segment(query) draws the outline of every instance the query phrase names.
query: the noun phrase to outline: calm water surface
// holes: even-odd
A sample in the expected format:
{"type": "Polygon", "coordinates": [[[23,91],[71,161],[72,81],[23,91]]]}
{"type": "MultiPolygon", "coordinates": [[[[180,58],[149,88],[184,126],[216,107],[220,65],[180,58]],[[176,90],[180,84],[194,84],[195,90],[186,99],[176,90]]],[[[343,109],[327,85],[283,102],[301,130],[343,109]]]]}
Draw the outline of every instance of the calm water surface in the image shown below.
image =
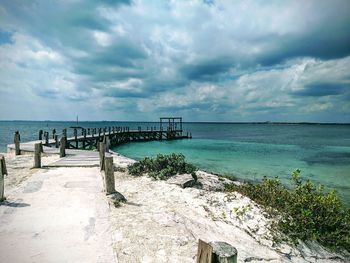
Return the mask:
{"type": "MultiPolygon", "coordinates": [[[[350,206],[350,125],[296,125],[250,124],[228,124],[184,123],[184,130],[192,131],[193,139],[187,140],[128,143],[114,148],[114,150],[122,154],[135,159],[140,159],[146,156],[155,156],[159,153],[183,153],[188,160],[202,169],[222,174],[234,175],[240,179],[258,180],[265,176],[279,176],[284,183],[288,184],[292,170],[300,169],[304,178],[323,184],[328,188],[335,188],[346,204],[350,206]]],[[[60,132],[65,127],[73,126],[75,122],[0,122],[0,151],[6,151],[6,145],[13,140],[13,132],[19,129],[22,141],[37,139],[38,129],[51,131],[54,127],[60,132]]],[[[126,125],[132,128],[152,126],[156,126],[156,123],[87,122],[81,122],[80,125],[86,127],[121,126],[126,125]]]]}

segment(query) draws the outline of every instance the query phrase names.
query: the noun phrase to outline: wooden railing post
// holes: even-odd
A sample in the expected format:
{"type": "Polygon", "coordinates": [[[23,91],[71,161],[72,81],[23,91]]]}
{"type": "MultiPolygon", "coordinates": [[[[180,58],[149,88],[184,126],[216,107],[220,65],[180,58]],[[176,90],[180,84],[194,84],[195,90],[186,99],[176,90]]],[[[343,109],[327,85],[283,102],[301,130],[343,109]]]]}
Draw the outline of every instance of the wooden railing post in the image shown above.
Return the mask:
{"type": "Polygon", "coordinates": [[[48,146],[49,144],[49,132],[45,132],[44,134],[45,140],[45,145],[48,146]]]}
{"type": "Polygon", "coordinates": [[[41,168],[41,153],[43,148],[42,147],[42,143],[40,142],[41,143],[36,143],[34,149],[35,149],[34,154],[34,164],[33,168],[41,168]]]}
{"type": "Polygon", "coordinates": [[[4,175],[7,174],[8,174],[7,171],[5,160],[5,157],[2,155],[0,155],[0,202],[4,200],[4,175]]]}
{"type": "Polygon", "coordinates": [[[56,133],[54,137],[55,143],[55,148],[58,148],[59,146],[58,136],[56,133]]]}
{"type": "Polygon", "coordinates": [[[52,139],[55,139],[56,131],[56,129],[53,129],[52,132],[52,139]]]}
{"type": "Polygon", "coordinates": [[[64,135],[62,138],[61,136],[60,143],[60,156],[61,158],[66,156],[65,150],[66,148],[66,138],[64,135]]]}
{"type": "Polygon", "coordinates": [[[104,180],[105,178],[105,184],[106,192],[107,194],[111,194],[116,192],[115,187],[114,172],[113,161],[113,157],[111,156],[105,156],[105,165],[104,163],[105,169],[105,175],[104,180]]]}
{"type": "Polygon", "coordinates": [[[104,165],[105,165],[104,161],[105,157],[106,147],[104,142],[100,142],[99,145],[99,149],[100,165],[100,169],[101,171],[105,169],[104,165]]]}
{"type": "Polygon", "coordinates": [[[105,145],[105,152],[109,152],[110,146],[110,140],[109,136],[105,135],[103,139],[103,141],[105,145]]]}
{"type": "Polygon", "coordinates": [[[199,240],[198,246],[197,259],[197,263],[237,263],[237,250],[231,245],[225,242],[213,242],[207,243],[201,240],[199,240]]]}
{"type": "Polygon", "coordinates": [[[14,135],[15,152],[15,155],[20,155],[20,135],[18,131],[16,131],[14,135]]]}
{"type": "Polygon", "coordinates": [[[43,130],[39,130],[39,140],[42,140],[43,136],[43,130]]]}

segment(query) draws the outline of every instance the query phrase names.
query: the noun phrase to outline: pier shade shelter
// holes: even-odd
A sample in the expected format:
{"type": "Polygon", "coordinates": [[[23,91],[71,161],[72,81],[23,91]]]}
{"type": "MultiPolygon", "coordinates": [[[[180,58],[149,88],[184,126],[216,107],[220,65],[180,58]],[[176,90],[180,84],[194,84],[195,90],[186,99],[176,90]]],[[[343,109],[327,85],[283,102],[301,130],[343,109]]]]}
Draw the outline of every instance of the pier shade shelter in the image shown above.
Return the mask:
{"type": "Polygon", "coordinates": [[[173,130],[182,131],[182,117],[160,117],[160,130],[173,130]]]}

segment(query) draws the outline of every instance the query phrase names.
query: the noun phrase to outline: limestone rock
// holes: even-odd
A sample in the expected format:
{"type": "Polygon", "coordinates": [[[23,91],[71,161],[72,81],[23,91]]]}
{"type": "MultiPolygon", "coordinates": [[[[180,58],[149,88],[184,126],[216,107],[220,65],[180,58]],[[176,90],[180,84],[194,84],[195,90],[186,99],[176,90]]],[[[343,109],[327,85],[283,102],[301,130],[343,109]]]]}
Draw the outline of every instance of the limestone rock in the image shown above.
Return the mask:
{"type": "Polygon", "coordinates": [[[122,194],[118,192],[114,192],[114,193],[108,195],[108,197],[113,201],[124,202],[128,201],[127,200],[122,194]]]}
{"type": "Polygon", "coordinates": [[[173,176],[168,179],[168,183],[173,184],[175,184],[180,186],[183,188],[191,187],[195,185],[196,182],[195,181],[191,174],[178,174],[174,176],[173,176]]]}

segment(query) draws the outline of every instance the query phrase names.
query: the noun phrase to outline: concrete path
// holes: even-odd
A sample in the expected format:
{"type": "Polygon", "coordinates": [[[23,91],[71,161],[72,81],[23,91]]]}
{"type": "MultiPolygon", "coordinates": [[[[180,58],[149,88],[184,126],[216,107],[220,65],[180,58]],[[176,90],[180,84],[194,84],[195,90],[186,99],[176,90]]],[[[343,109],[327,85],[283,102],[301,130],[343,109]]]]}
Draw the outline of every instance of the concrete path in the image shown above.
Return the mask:
{"type": "Polygon", "coordinates": [[[108,204],[102,191],[102,182],[98,168],[52,168],[38,170],[34,175],[9,195],[6,202],[0,205],[0,262],[12,263],[41,262],[49,263],[76,262],[109,262],[118,262],[114,256],[109,217],[108,204]]]}
{"type": "MultiPolygon", "coordinates": [[[[57,161],[46,166],[48,167],[99,167],[99,153],[96,151],[86,150],[66,149],[66,157],[61,158],[57,161]]],[[[21,143],[21,154],[33,154],[34,148],[35,143],[39,143],[42,141],[30,141],[32,142],[21,143]]],[[[57,148],[43,146],[43,154],[45,155],[59,154],[59,149],[57,148]]],[[[14,144],[9,144],[7,147],[9,152],[14,152],[15,147],[14,144]]]]}
{"type": "Polygon", "coordinates": [[[75,150],[70,150],[66,157],[60,159],[48,165],[48,167],[99,167],[99,154],[97,151],[75,150]]]}

